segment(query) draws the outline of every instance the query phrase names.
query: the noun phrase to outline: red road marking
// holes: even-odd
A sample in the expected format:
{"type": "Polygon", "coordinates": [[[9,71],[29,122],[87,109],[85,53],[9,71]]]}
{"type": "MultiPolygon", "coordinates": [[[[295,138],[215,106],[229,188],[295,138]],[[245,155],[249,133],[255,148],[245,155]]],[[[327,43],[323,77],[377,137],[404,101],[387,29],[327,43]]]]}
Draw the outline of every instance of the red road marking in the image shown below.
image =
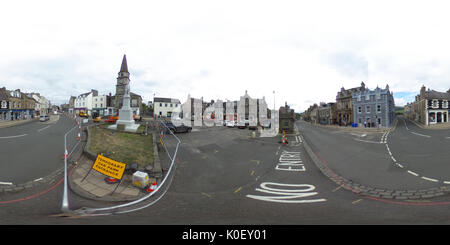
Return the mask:
{"type": "Polygon", "coordinates": [[[62,183],[64,179],[64,177],[63,177],[53,186],[48,189],[36,194],[26,197],[18,199],[5,201],[0,201],[0,204],[5,204],[14,203],[31,199],[35,198],[39,196],[43,195],[52,190],[62,183]]]}

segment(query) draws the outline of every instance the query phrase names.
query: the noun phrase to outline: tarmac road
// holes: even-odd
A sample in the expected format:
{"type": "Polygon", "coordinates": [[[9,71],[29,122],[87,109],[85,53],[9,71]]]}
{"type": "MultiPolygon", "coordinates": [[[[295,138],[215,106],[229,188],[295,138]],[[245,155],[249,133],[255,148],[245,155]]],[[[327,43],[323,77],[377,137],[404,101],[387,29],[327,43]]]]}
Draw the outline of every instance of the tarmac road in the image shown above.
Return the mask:
{"type": "MultiPolygon", "coordinates": [[[[279,138],[263,138],[251,139],[249,130],[223,127],[211,128],[201,128],[186,134],[176,134],[182,142],[176,161],[176,173],[168,191],[163,198],[153,205],[142,210],[125,214],[93,217],[70,217],[52,216],[60,212],[62,185],[58,183],[59,178],[52,184],[14,194],[3,195],[1,200],[22,198],[41,193],[45,194],[14,202],[0,203],[1,224],[248,224],[439,224],[449,224],[448,206],[450,203],[447,196],[441,196],[430,199],[404,200],[373,198],[351,192],[331,180],[320,171],[306,152],[304,142],[308,142],[314,150],[320,149],[321,156],[328,161],[328,157],[324,152],[341,151],[333,154],[348,162],[329,166],[336,168],[336,172],[345,176],[359,178],[363,181],[365,176],[382,174],[414,177],[409,174],[389,170],[389,164],[378,161],[358,162],[360,152],[388,161],[391,159],[382,143],[373,150],[367,142],[359,149],[345,149],[345,143],[356,142],[360,145],[363,143],[353,139],[357,136],[297,123],[301,131],[301,137],[289,136],[289,144],[282,146],[279,138]],[[340,148],[317,147],[318,137],[322,142],[339,143],[340,148]],[[361,172],[353,169],[352,161],[367,167],[361,172]],[[374,165],[374,169],[367,168],[374,165]]],[[[380,140],[381,134],[366,135],[369,141],[380,140]]],[[[71,194],[71,201],[84,202],[81,197],[71,194]]],[[[386,182],[386,178],[380,178],[379,183],[386,182]]],[[[429,181],[423,180],[425,184],[436,184],[429,181]]],[[[392,185],[403,182],[398,181],[386,185],[392,185]]],[[[414,180],[404,182],[413,185],[414,180]]],[[[377,181],[373,176],[369,181],[377,181]]]]}
{"type": "MultiPolygon", "coordinates": [[[[76,125],[73,120],[61,115],[52,115],[50,121],[44,122],[37,121],[17,126],[6,128],[0,128],[0,154],[2,158],[0,165],[0,182],[11,183],[16,185],[42,178],[63,167],[62,157],[64,152],[64,134],[76,125]]],[[[70,149],[76,144],[76,129],[72,134],[68,135],[68,148],[70,149]]]]}

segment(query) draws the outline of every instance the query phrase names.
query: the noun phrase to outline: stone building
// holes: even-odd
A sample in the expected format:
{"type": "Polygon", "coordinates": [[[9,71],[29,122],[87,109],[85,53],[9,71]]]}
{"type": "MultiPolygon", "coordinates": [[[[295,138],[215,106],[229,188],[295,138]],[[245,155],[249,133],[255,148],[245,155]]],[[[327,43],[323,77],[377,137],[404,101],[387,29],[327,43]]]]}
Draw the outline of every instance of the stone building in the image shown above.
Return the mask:
{"type": "Polygon", "coordinates": [[[353,122],[357,123],[359,127],[384,127],[386,128],[391,127],[395,117],[395,107],[393,95],[393,92],[390,91],[388,84],[384,90],[378,87],[374,90],[366,89],[353,93],[353,122]]]}
{"type": "Polygon", "coordinates": [[[336,116],[335,110],[336,104],[337,103],[327,103],[321,102],[319,108],[318,106],[317,111],[318,123],[326,125],[330,125],[335,124],[336,120],[335,116],[336,116]]]}
{"type": "Polygon", "coordinates": [[[0,120],[18,120],[31,119],[36,116],[35,111],[36,101],[22,92],[18,89],[11,91],[8,90],[4,87],[0,89],[0,120]]]}
{"type": "Polygon", "coordinates": [[[153,106],[154,104],[154,114],[158,117],[164,117],[171,118],[173,114],[177,113],[178,115],[181,111],[181,103],[179,99],[170,98],[154,97],[153,106]]]}
{"type": "Polygon", "coordinates": [[[92,91],[78,95],[75,99],[73,112],[77,115],[81,112],[85,112],[86,113],[90,116],[92,115],[92,110],[93,106],[92,99],[93,97],[98,96],[98,91],[93,89],[90,90],[92,91]]]}
{"type": "Polygon", "coordinates": [[[449,121],[450,107],[449,109],[450,93],[450,89],[446,92],[439,92],[431,89],[426,90],[425,86],[422,86],[419,95],[415,96],[415,100],[410,106],[409,119],[416,121],[424,125],[427,125],[439,123],[448,123],[449,121]]]}
{"type": "Polygon", "coordinates": [[[361,92],[365,91],[366,88],[364,82],[361,82],[361,86],[359,87],[352,88],[348,89],[347,90],[342,87],[340,93],[339,91],[336,97],[336,116],[337,124],[341,125],[342,126],[346,126],[350,125],[354,122],[353,111],[353,94],[357,92],[361,92]]]}

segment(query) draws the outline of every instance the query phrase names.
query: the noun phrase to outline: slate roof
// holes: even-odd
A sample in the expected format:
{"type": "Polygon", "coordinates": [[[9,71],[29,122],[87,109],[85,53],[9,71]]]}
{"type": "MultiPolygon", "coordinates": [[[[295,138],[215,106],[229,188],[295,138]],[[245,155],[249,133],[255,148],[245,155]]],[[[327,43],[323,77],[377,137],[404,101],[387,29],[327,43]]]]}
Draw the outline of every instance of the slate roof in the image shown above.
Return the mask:
{"type": "Polygon", "coordinates": [[[450,100],[450,93],[444,92],[439,92],[434,90],[430,90],[425,92],[425,98],[428,99],[437,99],[450,100]]]}
{"type": "Polygon", "coordinates": [[[177,99],[167,98],[158,97],[154,97],[154,102],[162,102],[175,103],[179,103],[181,102],[177,99]]]}

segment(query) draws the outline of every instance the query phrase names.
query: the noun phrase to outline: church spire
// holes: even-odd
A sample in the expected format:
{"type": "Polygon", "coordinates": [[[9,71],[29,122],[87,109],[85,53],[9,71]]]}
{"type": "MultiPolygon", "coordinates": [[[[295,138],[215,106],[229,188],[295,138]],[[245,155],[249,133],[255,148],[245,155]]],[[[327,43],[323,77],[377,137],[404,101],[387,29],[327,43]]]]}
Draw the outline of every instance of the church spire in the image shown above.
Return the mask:
{"type": "Polygon", "coordinates": [[[126,55],[124,54],[121,66],[120,72],[125,72],[129,73],[128,70],[127,64],[126,55]]]}

